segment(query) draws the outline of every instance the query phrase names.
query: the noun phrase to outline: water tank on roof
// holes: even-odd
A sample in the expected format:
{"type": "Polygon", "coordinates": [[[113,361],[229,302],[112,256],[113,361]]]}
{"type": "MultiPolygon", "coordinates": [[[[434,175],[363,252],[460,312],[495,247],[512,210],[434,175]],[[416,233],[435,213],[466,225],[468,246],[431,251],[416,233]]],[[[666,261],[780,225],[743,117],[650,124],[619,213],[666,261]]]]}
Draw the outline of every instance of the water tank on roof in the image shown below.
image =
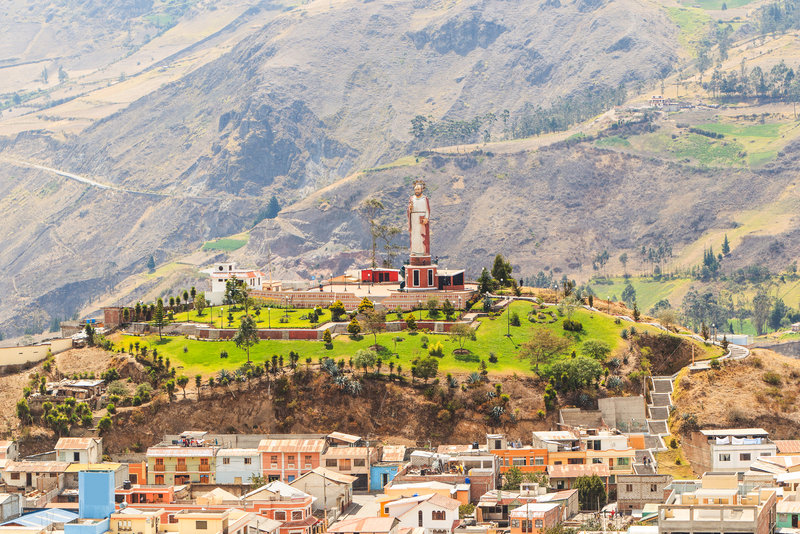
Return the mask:
{"type": "Polygon", "coordinates": [[[479,444],[476,440],[472,445],[472,449],[476,449],[475,450],[479,449],[479,444]]]}
{"type": "Polygon", "coordinates": [[[465,484],[470,484],[470,479],[471,478],[467,477],[465,479],[465,484]]]}
{"type": "Polygon", "coordinates": [[[129,480],[125,480],[123,483],[123,489],[128,490],[132,489],[131,488],[131,481],[129,480]]]}

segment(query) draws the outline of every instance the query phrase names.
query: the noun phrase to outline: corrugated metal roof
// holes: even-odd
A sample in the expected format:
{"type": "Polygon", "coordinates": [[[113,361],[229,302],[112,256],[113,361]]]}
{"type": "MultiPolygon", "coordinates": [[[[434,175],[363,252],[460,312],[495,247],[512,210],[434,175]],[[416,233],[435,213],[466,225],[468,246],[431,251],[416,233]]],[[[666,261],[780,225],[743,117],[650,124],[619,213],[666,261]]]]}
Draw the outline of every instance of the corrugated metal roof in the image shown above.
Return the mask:
{"type": "Polygon", "coordinates": [[[391,446],[384,446],[383,449],[382,461],[387,462],[400,462],[404,460],[406,450],[406,446],[402,445],[395,445],[391,446]]]}
{"type": "Polygon", "coordinates": [[[334,432],[330,434],[329,433],[328,437],[334,439],[347,442],[348,443],[354,443],[360,440],[361,437],[353,435],[346,434],[339,432],[334,432]]]}
{"type": "Polygon", "coordinates": [[[325,479],[343,484],[350,484],[359,479],[356,477],[326,469],[322,467],[317,467],[288,484],[294,487],[296,483],[313,474],[324,477],[325,479]]]}
{"type": "Polygon", "coordinates": [[[4,449],[3,450],[10,448],[13,444],[15,442],[11,441],[0,441],[0,449],[4,449]]]}
{"type": "Polygon", "coordinates": [[[55,447],[56,450],[71,449],[87,449],[93,446],[98,441],[102,440],[102,438],[81,438],[60,438],[55,447]]]}
{"type": "Polygon", "coordinates": [[[228,457],[246,457],[259,456],[260,452],[256,449],[221,449],[217,452],[217,456],[228,457]]]}
{"type": "Polygon", "coordinates": [[[439,445],[437,448],[437,453],[441,454],[445,454],[461,452],[466,452],[472,450],[472,445],[468,444],[462,445],[439,445]]]}
{"type": "Polygon", "coordinates": [[[328,532],[368,532],[373,533],[386,532],[390,532],[398,520],[393,517],[356,517],[358,518],[347,519],[337,522],[328,528],[328,532]]]}
{"type": "Polygon", "coordinates": [[[529,513],[531,517],[537,517],[537,514],[545,513],[561,506],[559,503],[528,503],[509,512],[509,517],[521,518],[525,518],[529,513]]]}
{"type": "Polygon", "coordinates": [[[259,444],[258,451],[267,453],[276,452],[293,452],[297,453],[316,452],[321,452],[325,449],[326,445],[325,441],[320,439],[292,439],[286,440],[264,439],[259,444]]]}
{"type": "Polygon", "coordinates": [[[601,477],[606,477],[610,476],[610,470],[608,465],[604,464],[569,464],[565,465],[553,465],[547,467],[550,478],[573,478],[583,476],[591,476],[595,474],[601,477]]]}
{"type": "Polygon", "coordinates": [[[800,440],[774,440],[773,443],[775,443],[780,454],[785,454],[800,453],[800,440]]]}
{"type": "Polygon", "coordinates": [[[326,457],[337,456],[369,456],[371,452],[370,448],[366,447],[331,447],[322,455],[326,457]]]}
{"type": "Polygon", "coordinates": [[[39,462],[12,462],[6,466],[5,472],[20,472],[43,473],[63,473],[71,464],[67,462],[47,461],[43,461],[39,462]]]}
{"type": "Polygon", "coordinates": [[[539,432],[533,432],[533,436],[534,436],[541,440],[546,441],[556,441],[575,440],[579,440],[576,436],[569,432],[565,431],[543,431],[539,432]]]}
{"type": "Polygon", "coordinates": [[[778,502],[776,512],[779,513],[800,513],[800,502],[792,501],[788,501],[784,499],[784,500],[778,502]]]}
{"type": "Polygon", "coordinates": [[[38,511],[23,515],[7,522],[0,524],[0,526],[13,525],[19,525],[25,527],[46,527],[54,523],[66,523],[78,518],[80,516],[76,513],[71,511],[56,509],[47,509],[38,511]]]}
{"type": "Polygon", "coordinates": [[[746,428],[744,429],[732,429],[710,430],[701,430],[701,433],[706,436],[720,437],[733,436],[753,436],[766,437],[770,434],[766,430],[759,428],[746,428]]]}
{"type": "Polygon", "coordinates": [[[213,457],[215,454],[215,449],[206,447],[152,447],[147,450],[146,457],[213,457]]]}

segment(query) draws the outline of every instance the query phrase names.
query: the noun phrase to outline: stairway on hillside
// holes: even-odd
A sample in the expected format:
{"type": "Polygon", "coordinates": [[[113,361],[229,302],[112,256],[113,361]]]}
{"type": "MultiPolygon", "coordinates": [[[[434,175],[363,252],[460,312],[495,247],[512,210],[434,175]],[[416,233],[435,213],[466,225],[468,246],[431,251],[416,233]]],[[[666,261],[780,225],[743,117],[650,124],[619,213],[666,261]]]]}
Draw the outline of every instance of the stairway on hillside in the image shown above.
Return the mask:
{"type": "Polygon", "coordinates": [[[650,384],[650,394],[651,402],[648,406],[649,417],[647,422],[650,433],[662,436],[668,435],[669,431],[667,421],[672,403],[671,394],[673,391],[673,383],[671,377],[651,377],[650,384]]]}

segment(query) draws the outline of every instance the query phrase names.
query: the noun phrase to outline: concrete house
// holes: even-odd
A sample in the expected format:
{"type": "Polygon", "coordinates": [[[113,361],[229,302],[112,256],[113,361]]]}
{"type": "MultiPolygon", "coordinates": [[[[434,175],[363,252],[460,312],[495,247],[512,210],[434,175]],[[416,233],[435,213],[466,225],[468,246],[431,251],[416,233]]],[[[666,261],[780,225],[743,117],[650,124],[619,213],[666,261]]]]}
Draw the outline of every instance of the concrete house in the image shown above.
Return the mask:
{"type": "Polygon", "coordinates": [[[97,438],[89,437],[87,438],[60,438],[55,447],[58,461],[65,462],[87,464],[98,464],[103,462],[103,455],[102,438],[97,438]]]}
{"type": "Polygon", "coordinates": [[[23,490],[34,489],[44,493],[56,489],[60,491],[64,489],[65,481],[65,473],[70,464],[65,462],[43,461],[39,462],[11,462],[7,464],[5,470],[2,474],[3,482],[9,486],[23,490]]]}
{"type": "Polygon", "coordinates": [[[147,472],[148,485],[179,485],[191,482],[209,484],[215,482],[215,458],[218,447],[155,446],[148,449],[146,455],[148,467],[147,472]]]}
{"type": "Polygon", "coordinates": [[[548,451],[544,448],[538,448],[531,446],[525,446],[518,442],[513,442],[509,443],[505,435],[499,434],[486,434],[487,445],[487,449],[493,454],[499,458],[500,464],[500,470],[503,474],[513,467],[515,467],[525,473],[541,471],[545,471],[548,460],[548,451]]]}
{"type": "Polygon", "coordinates": [[[329,447],[321,456],[322,465],[327,469],[356,477],[356,481],[353,486],[353,489],[359,491],[369,489],[369,483],[370,469],[372,464],[378,462],[378,449],[370,447],[359,447],[341,446],[339,447],[329,447]]]}
{"type": "Polygon", "coordinates": [[[400,469],[406,464],[405,459],[406,447],[402,445],[396,446],[383,446],[381,458],[377,463],[373,463],[370,467],[370,491],[380,491],[392,481],[400,469]]]}
{"type": "Polygon", "coordinates": [[[708,473],[703,476],[699,485],[695,483],[674,482],[670,487],[672,491],[666,503],[658,506],[658,525],[660,533],[665,534],[695,532],[713,532],[721,534],[735,533],[770,534],[775,532],[776,520],[777,488],[764,488],[750,484],[740,484],[736,473],[708,473]]]}
{"type": "Polygon", "coordinates": [[[15,441],[0,441],[0,460],[7,460],[16,461],[19,455],[18,446],[15,441]]]}
{"type": "Polygon", "coordinates": [[[327,441],[320,439],[265,439],[260,441],[258,451],[261,455],[262,474],[272,481],[277,480],[288,483],[315,468],[320,466],[321,456],[327,449],[327,441]]]}
{"type": "Polygon", "coordinates": [[[328,511],[337,509],[340,514],[352,503],[353,489],[353,484],[357,479],[356,477],[318,467],[294,480],[288,485],[316,498],[312,507],[313,511],[322,510],[328,511]]]}
{"type": "Polygon", "coordinates": [[[310,533],[318,522],[312,515],[312,507],[313,497],[297,488],[292,487],[280,481],[274,481],[247,494],[243,498],[247,510],[252,510],[261,516],[283,523],[280,530],[281,534],[297,534],[310,533]]]}
{"type": "Polygon", "coordinates": [[[462,502],[436,494],[429,494],[397,500],[384,505],[389,517],[396,517],[400,522],[400,528],[423,528],[425,534],[442,534],[451,533],[459,520],[459,507],[462,502]]]}
{"type": "Polygon", "coordinates": [[[510,529],[511,534],[533,533],[535,534],[545,529],[550,528],[556,525],[560,522],[560,505],[557,503],[529,503],[513,510],[509,513],[510,529]]]}
{"type": "Polygon", "coordinates": [[[262,471],[261,464],[261,455],[257,449],[223,449],[218,450],[216,457],[216,484],[248,484],[251,477],[255,475],[261,475],[262,471]]]}
{"type": "Polygon", "coordinates": [[[339,534],[398,534],[400,521],[396,518],[392,517],[358,517],[354,518],[349,518],[336,523],[328,528],[327,532],[339,534]]]}
{"type": "Polygon", "coordinates": [[[759,428],[743,429],[704,430],[692,433],[689,439],[684,439],[682,445],[688,459],[691,463],[695,474],[700,475],[707,472],[721,471],[742,473],[748,471],[753,463],[761,457],[777,455],[777,447],[768,437],[768,432],[759,428]]]}
{"type": "Polygon", "coordinates": [[[630,515],[635,511],[641,511],[646,504],[664,504],[669,493],[668,487],[673,481],[672,475],[664,474],[643,474],[641,475],[620,475],[617,479],[617,509],[620,514],[630,515]]]}

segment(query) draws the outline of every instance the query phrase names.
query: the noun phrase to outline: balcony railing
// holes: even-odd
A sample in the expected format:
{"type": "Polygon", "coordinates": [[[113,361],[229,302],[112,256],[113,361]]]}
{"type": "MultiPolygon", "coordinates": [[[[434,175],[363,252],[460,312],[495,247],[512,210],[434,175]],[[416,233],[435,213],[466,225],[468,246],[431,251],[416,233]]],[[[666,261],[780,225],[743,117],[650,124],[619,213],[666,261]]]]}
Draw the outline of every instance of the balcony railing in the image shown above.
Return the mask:
{"type": "Polygon", "coordinates": [[[162,464],[156,464],[154,467],[154,471],[159,472],[164,472],[165,470],[165,466],[162,464]]]}
{"type": "Polygon", "coordinates": [[[628,470],[628,471],[632,470],[630,465],[614,465],[610,467],[612,471],[624,470],[628,470]]]}
{"type": "Polygon", "coordinates": [[[206,464],[201,464],[199,467],[199,471],[204,472],[209,472],[210,470],[210,465],[206,464]]]}

